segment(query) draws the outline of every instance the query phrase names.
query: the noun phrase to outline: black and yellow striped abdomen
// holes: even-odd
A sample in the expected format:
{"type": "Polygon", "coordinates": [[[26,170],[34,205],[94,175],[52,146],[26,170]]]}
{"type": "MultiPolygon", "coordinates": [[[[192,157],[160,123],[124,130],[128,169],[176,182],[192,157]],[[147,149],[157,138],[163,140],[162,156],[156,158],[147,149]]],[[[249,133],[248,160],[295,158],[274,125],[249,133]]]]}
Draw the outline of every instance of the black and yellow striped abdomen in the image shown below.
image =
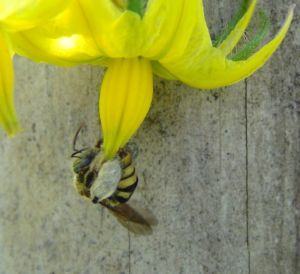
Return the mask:
{"type": "Polygon", "coordinates": [[[125,203],[129,200],[136,188],[138,183],[138,178],[135,172],[135,167],[133,166],[131,154],[130,153],[125,151],[126,150],[122,150],[118,153],[121,161],[122,175],[120,182],[118,184],[117,189],[112,196],[103,201],[106,204],[113,207],[123,203],[125,203]]]}

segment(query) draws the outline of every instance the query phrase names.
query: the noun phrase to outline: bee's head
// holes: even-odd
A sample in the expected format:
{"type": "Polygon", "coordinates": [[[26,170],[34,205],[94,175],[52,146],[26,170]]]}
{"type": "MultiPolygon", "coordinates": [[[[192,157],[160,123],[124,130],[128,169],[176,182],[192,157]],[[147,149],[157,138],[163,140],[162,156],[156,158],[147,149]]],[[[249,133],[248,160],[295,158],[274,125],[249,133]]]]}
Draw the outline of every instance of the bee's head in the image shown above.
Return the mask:
{"type": "Polygon", "coordinates": [[[73,163],[73,169],[74,173],[78,174],[82,172],[89,167],[89,166],[95,157],[99,152],[99,149],[97,148],[87,148],[82,150],[74,152],[72,155],[72,158],[76,158],[74,162],[73,163]]]}
{"type": "Polygon", "coordinates": [[[76,147],[76,143],[80,132],[85,125],[84,124],[79,127],[79,128],[76,133],[73,140],[73,152],[71,156],[71,157],[76,159],[73,163],[73,171],[77,174],[78,174],[86,170],[93,160],[98,153],[100,152],[101,148],[102,140],[98,141],[98,142],[94,148],[88,147],[90,148],[77,149],[76,147]]]}

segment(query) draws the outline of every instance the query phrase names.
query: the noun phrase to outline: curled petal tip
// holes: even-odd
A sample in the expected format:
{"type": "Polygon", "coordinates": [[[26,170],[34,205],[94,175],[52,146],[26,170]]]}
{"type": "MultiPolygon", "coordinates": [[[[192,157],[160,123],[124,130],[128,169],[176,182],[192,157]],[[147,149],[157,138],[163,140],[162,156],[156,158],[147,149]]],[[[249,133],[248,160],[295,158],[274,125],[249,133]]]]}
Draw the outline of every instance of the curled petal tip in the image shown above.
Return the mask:
{"type": "Polygon", "coordinates": [[[4,128],[5,132],[7,133],[8,137],[12,138],[16,136],[18,134],[22,132],[24,130],[19,126],[21,125],[17,122],[12,124],[11,125],[10,123],[9,128],[4,128]]]}
{"type": "MultiPolygon", "coordinates": [[[[287,33],[292,22],[295,5],[292,5],[283,25],[275,37],[254,54],[247,59],[239,61],[232,61],[226,57],[228,50],[225,51],[219,48],[209,48],[205,51],[199,53],[195,55],[194,62],[190,62],[191,54],[187,51],[181,58],[175,59],[170,62],[161,62],[163,66],[180,80],[191,86],[204,89],[212,89],[231,85],[240,81],[251,75],[265,64],[281,44],[287,33]]],[[[225,39],[224,43],[228,43],[225,48],[227,49],[231,48],[231,38],[229,35],[227,42],[225,39]]],[[[236,41],[235,37],[232,41],[236,41]]]]}
{"type": "Polygon", "coordinates": [[[14,135],[21,130],[20,128],[14,106],[13,89],[14,74],[11,53],[7,45],[6,41],[0,32],[0,125],[6,132],[10,136],[14,135]]]}
{"type": "Polygon", "coordinates": [[[0,126],[5,132],[8,136],[9,137],[14,137],[14,136],[22,131],[20,124],[12,104],[9,104],[1,98],[0,105],[0,126]]]}

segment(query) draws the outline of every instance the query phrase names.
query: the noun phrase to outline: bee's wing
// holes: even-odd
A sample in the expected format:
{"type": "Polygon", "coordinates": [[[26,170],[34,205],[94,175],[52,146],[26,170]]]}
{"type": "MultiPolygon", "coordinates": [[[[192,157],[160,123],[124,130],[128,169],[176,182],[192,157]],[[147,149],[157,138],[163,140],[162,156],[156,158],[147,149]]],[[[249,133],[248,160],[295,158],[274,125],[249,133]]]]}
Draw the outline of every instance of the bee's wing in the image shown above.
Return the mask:
{"type": "Polygon", "coordinates": [[[146,214],[142,214],[128,204],[122,204],[118,206],[114,207],[111,207],[104,204],[101,204],[104,206],[109,209],[110,212],[117,218],[118,222],[126,228],[131,232],[138,235],[147,235],[152,234],[153,230],[152,229],[152,225],[156,225],[158,223],[153,215],[146,216],[146,214]]]}

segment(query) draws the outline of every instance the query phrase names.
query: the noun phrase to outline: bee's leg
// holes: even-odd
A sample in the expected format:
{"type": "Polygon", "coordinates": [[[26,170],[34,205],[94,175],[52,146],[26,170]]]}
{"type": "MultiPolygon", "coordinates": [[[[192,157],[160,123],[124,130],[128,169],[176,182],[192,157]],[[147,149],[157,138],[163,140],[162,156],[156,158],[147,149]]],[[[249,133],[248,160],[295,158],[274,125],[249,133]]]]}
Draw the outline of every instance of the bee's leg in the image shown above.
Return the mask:
{"type": "Polygon", "coordinates": [[[75,176],[74,181],[74,186],[77,192],[82,196],[86,198],[90,199],[90,191],[86,186],[84,183],[80,182],[80,180],[76,177],[78,176],[75,176]]]}
{"type": "Polygon", "coordinates": [[[99,140],[96,144],[95,147],[97,148],[101,148],[101,147],[103,143],[103,139],[102,138],[100,139],[99,140]]]}

